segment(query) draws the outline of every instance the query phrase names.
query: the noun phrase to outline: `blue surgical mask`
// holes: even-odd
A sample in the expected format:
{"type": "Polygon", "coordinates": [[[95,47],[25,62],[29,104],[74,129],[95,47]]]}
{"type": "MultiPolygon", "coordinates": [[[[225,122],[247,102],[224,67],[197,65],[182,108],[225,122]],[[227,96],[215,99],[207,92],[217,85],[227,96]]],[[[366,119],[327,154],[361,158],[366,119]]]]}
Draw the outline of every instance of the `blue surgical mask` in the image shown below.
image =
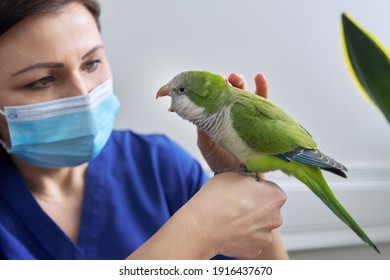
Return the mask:
{"type": "Polygon", "coordinates": [[[87,95],[64,98],[51,101],[22,106],[5,106],[4,111],[0,111],[7,119],[11,142],[10,146],[0,139],[1,145],[6,149],[8,153],[13,154],[33,165],[45,167],[55,167],[76,166],[89,161],[98,155],[105,145],[112,131],[118,109],[120,105],[118,99],[114,94],[112,78],[105,82],[94,89],[87,95]]]}

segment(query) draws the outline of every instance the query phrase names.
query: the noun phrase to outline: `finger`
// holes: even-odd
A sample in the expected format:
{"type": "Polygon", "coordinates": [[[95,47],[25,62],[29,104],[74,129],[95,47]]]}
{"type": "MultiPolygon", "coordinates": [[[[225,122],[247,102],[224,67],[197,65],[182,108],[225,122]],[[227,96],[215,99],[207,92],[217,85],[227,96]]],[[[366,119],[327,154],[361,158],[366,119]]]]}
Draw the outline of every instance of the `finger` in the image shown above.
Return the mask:
{"type": "Polygon", "coordinates": [[[198,140],[197,145],[198,143],[198,147],[206,153],[213,148],[214,143],[209,137],[206,133],[205,133],[199,128],[197,128],[198,140]]]}
{"type": "Polygon", "coordinates": [[[232,85],[233,86],[241,89],[245,89],[247,88],[247,84],[244,77],[243,76],[236,73],[233,73],[229,75],[228,80],[232,85]]]}
{"type": "Polygon", "coordinates": [[[255,92],[256,94],[265,98],[268,98],[268,83],[265,77],[262,73],[260,73],[255,76],[256,91],[255,92]]]}

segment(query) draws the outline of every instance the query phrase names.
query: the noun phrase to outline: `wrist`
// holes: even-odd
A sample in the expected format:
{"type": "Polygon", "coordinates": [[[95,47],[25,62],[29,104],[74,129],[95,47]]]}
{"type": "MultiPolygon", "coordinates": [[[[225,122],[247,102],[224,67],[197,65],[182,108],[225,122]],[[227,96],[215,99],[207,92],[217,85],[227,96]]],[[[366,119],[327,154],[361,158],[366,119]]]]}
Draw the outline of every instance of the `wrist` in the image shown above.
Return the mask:
{"type": "Polygon", "coordinates": [[[189,260],[187,259],[205,260],[210,259],[216,255],[214,248],[208,240],[209,240],[200,229],[198,220],[192,215],[190,207],[185,205],[168,220],[159,231],[158,231],[139,248],[128,257],[128,259],[176,259],[189,260]]]}
{"type": "Polygon", "coordinates": [[[183,212],[178,212],[176,217],[179,221],[178,224],[182,225],[181,227],[182,231],[184,228],[184,235],[188,237],[187,241],[191,246],[193,250],[193,254],[197,256],[197,259],[210,259],[219,253],[217,242],[216,238],[213,237],[213,232],[210,226],[208,226],[210,219],[207,215],[202,208],[197,205],[190,200],[183,208],[183,212]]]}

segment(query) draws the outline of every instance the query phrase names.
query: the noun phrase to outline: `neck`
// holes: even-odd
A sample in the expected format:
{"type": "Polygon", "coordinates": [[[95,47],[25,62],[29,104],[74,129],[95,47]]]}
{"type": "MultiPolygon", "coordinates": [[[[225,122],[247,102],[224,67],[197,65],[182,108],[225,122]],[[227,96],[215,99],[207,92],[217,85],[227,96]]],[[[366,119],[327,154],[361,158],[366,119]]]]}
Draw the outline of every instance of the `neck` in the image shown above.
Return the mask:
{"type": "Polygon", "coordinates": [[[11,159],[17,167],[31,192],[35,195],[53,197],[67,195],[76,191],[81,191],[84,189],[85,177],[88,164],[84,164],[74,167],[48,168],[34,166],[15,156],[11,155],[11,159]]]}
{"type": "Polygon", "coordinates": [[[203,115],[193,120],[193,123],[197,126],[204,132],[212,139],[215,141],[217,140],[219,135],[221,131],[224,131],[229,121],[230,116],[229,111],[230,113],[230,106],[226,106],[228,107],[225,107],[213,114],[208,116],[203,115]]]}

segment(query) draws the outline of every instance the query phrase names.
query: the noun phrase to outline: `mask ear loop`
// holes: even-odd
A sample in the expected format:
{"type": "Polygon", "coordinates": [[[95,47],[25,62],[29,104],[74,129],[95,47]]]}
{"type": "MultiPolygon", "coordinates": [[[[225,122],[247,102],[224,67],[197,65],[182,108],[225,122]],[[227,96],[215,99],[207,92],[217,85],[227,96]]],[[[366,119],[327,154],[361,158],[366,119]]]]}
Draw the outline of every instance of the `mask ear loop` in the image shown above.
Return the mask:
{"type": "MultiPolygon", "coordinates": [[[[10,145],[9,145],[2,139],[2,135],[0,133],[0,144],[9,154],[9,152],[11,149],[10,145]]],[[[0,110],[0,115],[3,115],[6,119],[6,115],[4,111],[0,110]]]]}

